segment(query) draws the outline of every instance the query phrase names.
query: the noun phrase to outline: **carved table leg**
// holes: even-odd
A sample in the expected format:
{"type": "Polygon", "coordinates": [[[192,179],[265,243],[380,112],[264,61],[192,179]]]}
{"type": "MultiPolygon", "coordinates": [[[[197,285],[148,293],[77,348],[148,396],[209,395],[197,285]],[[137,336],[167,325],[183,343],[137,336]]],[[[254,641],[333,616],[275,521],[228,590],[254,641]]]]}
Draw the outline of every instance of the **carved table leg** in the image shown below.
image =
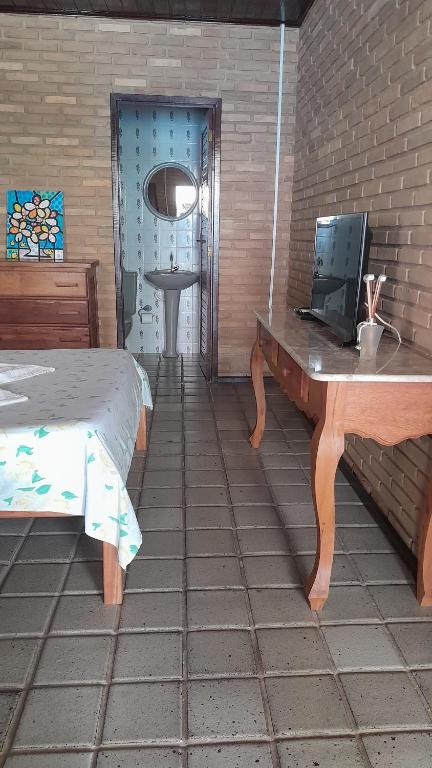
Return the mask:
{"type": "Polygon", "coordinates": [[[109,543],[103,542],[103,577],[104,603],[110,605],[121,604],[123,597],[123,572],[118,561],[118,549],[109,543]]]}
{"type": "Polygon", "coordinates": [[[259,448],[265,427],[265,420],[266,410],[265,393],[263,375],[264,357],[258,336],[252,349],[250,365],[251,369],[251,373],[255,396],[257,413],[256,414],[256,423],[253,431],[250,437],[250,443],[255,448],[259,448]]]}
{"type": "Polygon", "coordinates": [[[343,386],[339,383],[328,383],[326,399],[322,417],[313,434],[311,446],[311,478],[317,528],[317,548],[314,566],[305,586],[310,606],[314,610],[321,610],[328,596],[333,559],[335,531],[335,476],[339,460],[344,450],[344,434],[339,415],[343,409],[344,395],[343,386]]]}
{"type": "Polygon", "coordinates": [[[417,572],[417,599],[421,606],[432,606],[432,480],[430,481],[426,501],[426,507],[424,512],[419,535],[418,563],[417,572]]]}

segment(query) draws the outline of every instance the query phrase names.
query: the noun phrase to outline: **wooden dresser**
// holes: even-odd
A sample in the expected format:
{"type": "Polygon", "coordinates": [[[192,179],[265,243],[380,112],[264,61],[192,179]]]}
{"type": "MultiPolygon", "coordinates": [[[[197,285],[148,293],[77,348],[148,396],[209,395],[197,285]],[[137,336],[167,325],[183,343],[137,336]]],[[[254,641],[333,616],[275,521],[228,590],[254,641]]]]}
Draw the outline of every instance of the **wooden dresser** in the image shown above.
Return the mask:
{"type": "Polygon", "coordinates": [[[96,271],[97,261],[87,262],[18,262],[0,261],[0,349],[90,348],[99,346],[96,288],[96,271]]]}

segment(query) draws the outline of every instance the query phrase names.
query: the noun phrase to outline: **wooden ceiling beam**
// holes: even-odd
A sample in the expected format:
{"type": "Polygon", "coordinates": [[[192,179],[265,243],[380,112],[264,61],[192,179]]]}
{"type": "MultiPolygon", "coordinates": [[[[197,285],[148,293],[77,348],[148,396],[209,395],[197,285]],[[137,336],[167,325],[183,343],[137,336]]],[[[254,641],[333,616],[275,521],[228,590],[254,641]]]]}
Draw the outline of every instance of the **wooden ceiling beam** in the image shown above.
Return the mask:
{"type": "Polygon", "coordinates": [[[13,13],[29,13],[42,14],[51,13],[64,15],[93,16],[130,19],[210,22],[278,26],[283,19],[287,26],[295,27],[300,26],[314,0],[159,0],[155,2],[151,0],[0,0],[0,12],[13,13]]]}

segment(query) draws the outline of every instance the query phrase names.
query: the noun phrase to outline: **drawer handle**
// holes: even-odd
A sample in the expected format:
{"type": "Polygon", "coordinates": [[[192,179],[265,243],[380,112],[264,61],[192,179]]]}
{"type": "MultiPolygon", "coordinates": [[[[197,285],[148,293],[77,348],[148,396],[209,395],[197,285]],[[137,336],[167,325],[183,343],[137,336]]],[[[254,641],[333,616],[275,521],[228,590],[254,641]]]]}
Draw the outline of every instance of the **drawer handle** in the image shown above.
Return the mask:
{"type": "Polygon", "coordinates": [[[65,283],[55,282],[55,286],[58,287],[62,288],[75,287],[79,287],[79,283],[78,282],[72,283],[65,283]]]}
{"type": "Polygon", "coordinates": [[[61,316],[65,316],[74,315],[78,316],[80,313],[76,310],[67,310],[61,311],[61,310],[57,313],[61,316]]]}

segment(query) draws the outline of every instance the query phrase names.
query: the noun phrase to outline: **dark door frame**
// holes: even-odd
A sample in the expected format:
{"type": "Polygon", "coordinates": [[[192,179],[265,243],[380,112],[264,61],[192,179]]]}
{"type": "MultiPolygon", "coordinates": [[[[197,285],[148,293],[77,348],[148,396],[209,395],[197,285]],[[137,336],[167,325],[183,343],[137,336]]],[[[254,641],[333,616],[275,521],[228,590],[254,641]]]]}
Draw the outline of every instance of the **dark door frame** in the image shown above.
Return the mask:
{"type": "Polygon", "coordinates": [[[120,216],[119,141],[119,109],[122,102],[134,103],[139,102],[149,105],[204,108],[209,111],[211,129],[213,133],[212,149],[213,153],[212,212],[212,248],[210,278],[211,322],[210,336],[211,354],[211,379],[217,377],[218,369],[218,299],[219,277],[219,236],[221,152],[221,122],[222,100],[218,98],[148,95],[129,93],[111,93],[111,142],[112,164],[114,252],[116,295],[117,339],[117,346],[123,348],[125,344],[123,318],[123,306],[122,277],[120,249],[120,216]]]}

